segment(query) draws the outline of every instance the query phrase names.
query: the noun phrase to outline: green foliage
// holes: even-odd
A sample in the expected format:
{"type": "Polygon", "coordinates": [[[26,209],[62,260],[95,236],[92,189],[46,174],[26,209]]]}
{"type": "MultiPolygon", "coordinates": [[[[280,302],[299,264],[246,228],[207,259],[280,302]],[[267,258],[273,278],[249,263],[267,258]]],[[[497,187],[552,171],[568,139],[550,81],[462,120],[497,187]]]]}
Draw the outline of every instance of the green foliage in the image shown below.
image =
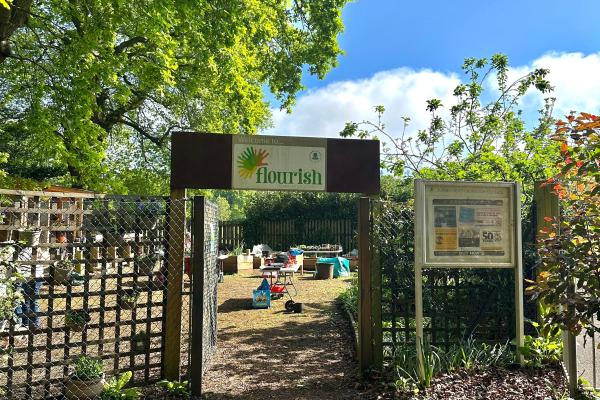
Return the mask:
{"type": "Polygon", "coordinates": [[[429,387],[434,376],[441,371],[441,360],[437,349],[427,343],[423,343],[420,347],[421,358],[417,357],[417,351],[415,346],[411,346],[401,347],[394,356],[394,367],[397,379],[395,385],[404,390],[412,390],[416,392],[420,389],[424,389],[429,387]]]}
{"type": "MultiPolygon", "coordinates": [[[[16,307],[23,302],[23,297],[22,292],[18,289],[18,285],[26,280],[24,278],[19,272],[14,263],[9,261],[0,261],[0,321],[9,320],[17,322],[17,316],[15,312],[16,307]]],[[[12,253],[8,251],[12,247],[3,247],[0,251],[0,260],[6,259],[8,257],[12,257],[12,253]]]]}
{"type": "Polygon", "coordinates": [[[99,398],[101,400],[135,400],[139,399],[140,395],[138,389],[134,388],[124,388],[131,379],[133,375],[131,371],[126,371],[117,377],[113,377],[106,383],[102,392],[99,398]]]}
{"type": "Polygon", "coordinates": [[[67,310],[65,316],[65,323],[69,326],[73,327],[74,326],[82,326],[86,324],[86,323],[90,321],[90,317],[89,313],[85,310],[67,310]]]}
{"type": "Polygon", "coordinates": [[[415,393],[430,386],[433,378],[438,374],[460,370],[484,369],[494,367],[504,367],[514,362],[514,355],[509,343],[492,345],[484,343],[478,343],[472,337],[452,347],[446,351],[426,343],[420,346],[421,356],[419,361],[415,346],[404,346],[399,348],[394,355],[394,365],[396,376],[396,385],[399,389],[411,391],[415,393]]]}
{"type": "Polygon", "coordinates": [[[459,84],[454,91],[455,103],[446,111],[450,114],[447,119],[442,118],[444,105],[438,98],[427,101],[426,108],[431,117],[429,127],[415,132],[408,131],[410,118],[403,116],[404,124],[403,132],[393,133],[387,131],[383,119],[385,108],[381,106],[375,108],[376,122],[348,123],[340,134],[345,137],[354,136],[361,138],[378,137],[382,138],[383,154],[382,167],[394,175],[443,180],[465,180],[516,181],[522,183],[525,194],[532,196],[534,182],[554,174],[554,165],[558,155],[558,147],[548,137],[553,99],[547,99],[545,107],[540,112],[539,125],[531,131],[526,130],[518,105],[521,98],[531,89],[547,94],[552,88],[545,78],[548,73],[546,69],[538,69],[508,84],[508,59],[505,55],[497,54],[490,59],[467,58],[462,67],[469,81],[459,84]],[[496,100],[484,104],[482,100],[485,85],[494,75],[499,95],[496,100]]]}
{"type": "Polygon", "coordinates": [[[102,360],[93,358],[83,355],[81,355],[74,360],[73,367],[73,373],[71,374],[71,378],[76,380],[85,381],[90,381],[100,379],[103,375],[104,368],[102,360]]]}
{"type": "Polygon", "coordinates": [[[534,329],[536,333],[535,335],[525,335],[524,340],[524,345],[518,348],[519,353],[523,355],[526,365],[538,368],[549,365],[551,366],[559,364],[562,359],[563,350],[562,333],[558,326],[554,324],[547,323],[548,317],[555,305],[547,305],[543,302],[538,302],[538,311],[539,317],[542,322],[528,321],[534,329]]]}
{"type": "Polygon", "coordinates": [[[509,343],[492,345],[485,343],[479,343],[471,337],[457,345],[451,347],[448,352],[444,352],[442,358],[443,370],[448,371],[452,371],[460,369],[469,370],[505,366],[514,362],[514,354],[509,343]]]}
{"type": "Polygon", "coordinates": [[[173,399],[189,399],[191,394],[190,391],[188,381],[183,381],[183,382],[163,380],[164,381],[157,382],[159,386],[165,389],[169,397],[173,399]]]}
{"type": "Polygon", "coordinates": [[[266,85],[287,110],[294,104],[296,93],[303,88],[301,81],[304,70],[322,79],[335,64],[341,52],[336,38],[343,29],[341,12],[348,0],[265,1],[222,1],[217,5],[201,0],[181,1],[174,0],[137,2],[117,0],[30,1],[16,0],[19,6],[14,9],[24,15],[0,21],[0,151],[13,155],[6,170],[23,177],[54,180],[111,192],[139,191],[143,193],[168,190],[168,146],[170,134],[177,129],[252,134],[269,124],[269,107],[262,94],[266,85]]]}
{"type": "Polygon", "coordinates": [[[598,267],[600,263],[600,117],[582,112],[579,116],[569,115],[566,122],[560,120],[556,125],[556,133],[551,137],[559,143],[562,160],[558,165],[560,173],[548,181],[561,200],[562,214],[558,221],[548,216],[544,218],[553,225],[541,232],[546,236],[540,243],[539,254],[541,258],[541,266],[536,280],[527,290],[535,298],[539,298],[543,303],[554,305],[545,316],[547,323],[554,324],[567,329],[576,335],[585,330],[589,337],[600,331],[596,321],[600,313],[600,273],[598,267]]]}
{"type": "Polygon", "coordinates": [[[358,278],[357,274],[353,274],[351,280],[350,285],[345,291],[341,293],[340,298],[344,306],[349,313],[357,320],[358,318],[358,305],[359,297],[358,282],[358,278]]]}
{"type": "MultiPolygon", "coordinates": [[[[259,244],[261,235],[260,228],[262,221],[277,221],[294,220],[299,227],[306,219],[336,220],[347,219],[356,220],[358,213],[358,196],[353,194],[323,193],[314,193],[310,192],[302,193],[278,192],[258,192],[246,200],[245,211],[246,218],[243,222],[244,239],[247,244],[259,244]]],[[[323,231],[313,230],[310,237],[302,237],[299,232],[296,236],[288,238],[292,242],[287,245],[312,245],[326,243],[331,235],[329,230],[325,229],[323,231]]]]}

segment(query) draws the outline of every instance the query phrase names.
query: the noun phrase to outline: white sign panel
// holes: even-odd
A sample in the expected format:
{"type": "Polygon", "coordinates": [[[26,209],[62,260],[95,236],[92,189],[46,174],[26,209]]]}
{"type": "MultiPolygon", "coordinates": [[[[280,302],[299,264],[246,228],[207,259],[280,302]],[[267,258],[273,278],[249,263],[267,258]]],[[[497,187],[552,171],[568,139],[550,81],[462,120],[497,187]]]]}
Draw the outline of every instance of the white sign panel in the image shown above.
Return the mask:
{"type": "Polygon", "coordinates": [[[514,212],[513,205],[514,189],[512,184],[499,184],[448,182],[424,182],[424,241],[425,249],[424,266],[475,266],[514,267],[514,212]]]}
{"type": "Polygon", "coordinates": [[[232,189],[268,190],[324,191],[326,187],[326,157],[327,143],[326,139],[313,138],[267,137],[244,135],[234,135],[232,149],[232,189]]]}

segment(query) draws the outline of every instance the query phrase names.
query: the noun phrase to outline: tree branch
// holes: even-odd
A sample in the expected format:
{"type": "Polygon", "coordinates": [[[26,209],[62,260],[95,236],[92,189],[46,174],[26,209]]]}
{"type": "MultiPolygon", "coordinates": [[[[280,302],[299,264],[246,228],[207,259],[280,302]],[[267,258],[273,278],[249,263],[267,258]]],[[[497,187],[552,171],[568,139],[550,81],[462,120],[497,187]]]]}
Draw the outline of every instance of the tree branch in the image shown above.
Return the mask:
{"type": "Polygon", "coordinates": [[[145,44],[148,42],[148,39],[142,36],[136,36],[122,42],[115,47],[115,54],[120,54],[127,49],[135,45],[140,43],[145,44]]]}

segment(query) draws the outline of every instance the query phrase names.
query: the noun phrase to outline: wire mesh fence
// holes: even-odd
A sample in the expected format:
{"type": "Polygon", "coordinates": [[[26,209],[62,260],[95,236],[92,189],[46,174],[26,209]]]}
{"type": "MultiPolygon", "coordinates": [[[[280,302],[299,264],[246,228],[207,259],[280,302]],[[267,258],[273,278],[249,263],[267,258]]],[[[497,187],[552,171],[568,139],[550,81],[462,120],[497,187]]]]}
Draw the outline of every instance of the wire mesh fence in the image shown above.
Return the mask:
{"type": "MultiPolygon", "coordinates": [[[[506,342],[514,337],[514,274],[512,270],[488,269],[426,269],[423,274],[424,333],[426,342],[441,348],[446,348],[469,337],[488,342],[506,342]]],[[[398,349],[415,343],[414,234],[413,228],[414,212],[411,204],[380,201],[373,201],[371,208],[373,250],[380,263],[382,276],[382,322],[384,358],[391,358],[398,349]]]]}
{"type": "MultiPolygon", "coordinates": [[[[191,236],[188,229],[172,229],[173,209],[185,214],[186,207],[164,198],[122,198],[68,197],[45,193],[37,196],[1,195],[0,205],[0,399],[24,399],[57,398],[74,390],[72,378],[77,360],[101,360],[101,374],[108,377],[127,371],[133,371],[132,384],[147,383],[159,380],[163,375],[163,367],[166,320],[165,310],[170,277],[167,272],[169,259],[169,243],[183,242],[188,261],[191,248],[191,236]]],[[[181,351],[184,370],[189,360],[190,310],[190,274],[184,274],[181,321],[182,329],[181,351]]],[[[190,221],[183,214],[177,221],[190,221]]]]}

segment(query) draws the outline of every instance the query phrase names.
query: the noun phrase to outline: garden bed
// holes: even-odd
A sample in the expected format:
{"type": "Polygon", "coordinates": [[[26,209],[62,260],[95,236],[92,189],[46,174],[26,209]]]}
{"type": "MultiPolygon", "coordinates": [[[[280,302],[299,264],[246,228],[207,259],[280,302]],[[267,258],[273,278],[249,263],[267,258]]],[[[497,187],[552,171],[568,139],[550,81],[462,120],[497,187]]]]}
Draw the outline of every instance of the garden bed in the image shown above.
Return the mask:
{"type": "Polygon", "coordinates": [[[415,394],[408,391],[398,390],[385,384],[375,385],[363,388],[363,399],[436,400],[530,400],[568,399],[566,378],[561,368],[531,368],[509,367],[506,368],[490,368],[470,371],[460,370],[450,373],[443,373],[434,378],[430,387],[426,390],[415,394]]]}

